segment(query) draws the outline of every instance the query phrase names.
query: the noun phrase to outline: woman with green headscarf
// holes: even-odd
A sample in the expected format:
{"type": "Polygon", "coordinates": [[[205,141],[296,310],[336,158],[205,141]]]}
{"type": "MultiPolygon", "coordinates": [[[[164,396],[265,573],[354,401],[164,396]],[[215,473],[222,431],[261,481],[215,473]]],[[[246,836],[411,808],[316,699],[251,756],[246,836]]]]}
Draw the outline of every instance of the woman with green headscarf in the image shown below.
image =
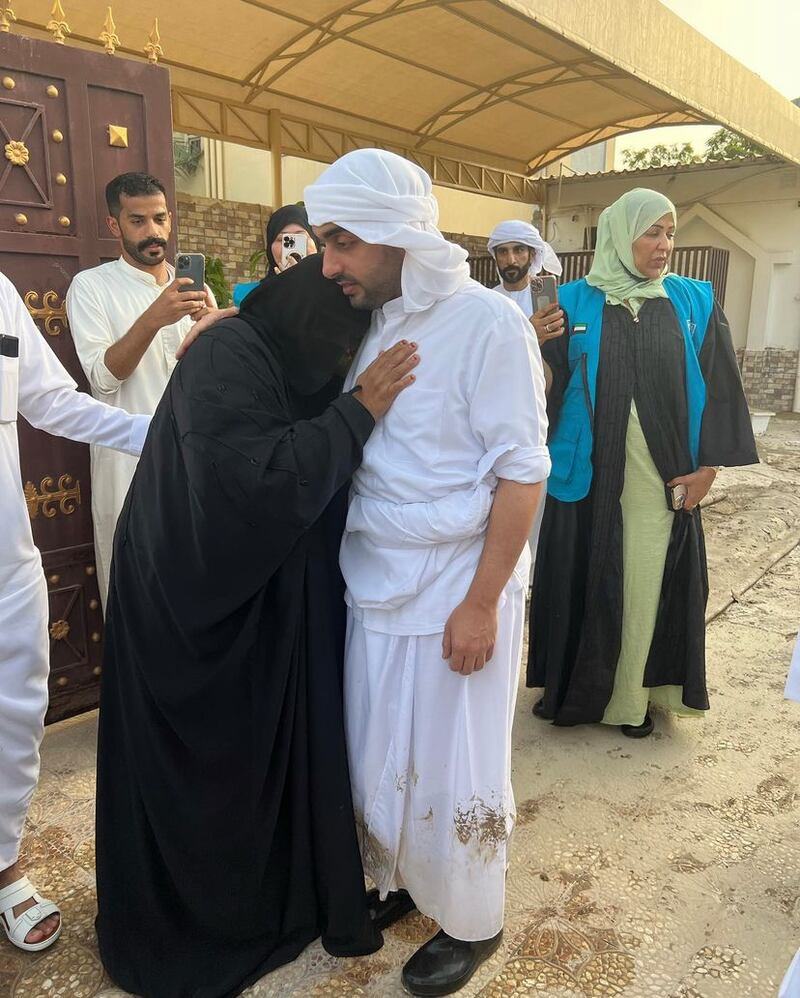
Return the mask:
{"type": "Polygon", "coordinates": [[[569,319],[568,334],[545,344],[541,353],[553,376],[547,407],[551,424],[549,444],[553,463],[533,585],[528,685],[545,689],[533,713],[561,725],[597,722],[621,726],[624,734],[640,738],[653,731],[650,703],[687,716],[708,710],[704,653],[707,570],[699,503],[711,487],[718,467],[757,463],[758,459],[729,327],[708,283],[668,274],[676,227],[676,210],[667,197],[652,190],[633,189],[601,213],[594,262],[587,277],[559,289],[559,300],[569,319]]]}

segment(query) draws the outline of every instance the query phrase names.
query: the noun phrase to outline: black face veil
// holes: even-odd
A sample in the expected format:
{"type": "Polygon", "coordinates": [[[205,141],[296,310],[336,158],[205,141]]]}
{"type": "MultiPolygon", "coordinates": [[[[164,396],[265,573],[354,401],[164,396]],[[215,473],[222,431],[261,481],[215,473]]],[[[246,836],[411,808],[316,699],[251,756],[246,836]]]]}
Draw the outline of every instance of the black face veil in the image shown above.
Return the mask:
{"type": "Polygon", "coordinates": [[[338,375],[343,376],[369,326],[369,313],[353,309],[338,284],[322,275],[322,254],[315,254],[284,272],[275,280],[265,281],[250,293],[242,304],[240,316],[262,335],[281,365],[292,389],[301,395],[314,395],[338,375]]]}

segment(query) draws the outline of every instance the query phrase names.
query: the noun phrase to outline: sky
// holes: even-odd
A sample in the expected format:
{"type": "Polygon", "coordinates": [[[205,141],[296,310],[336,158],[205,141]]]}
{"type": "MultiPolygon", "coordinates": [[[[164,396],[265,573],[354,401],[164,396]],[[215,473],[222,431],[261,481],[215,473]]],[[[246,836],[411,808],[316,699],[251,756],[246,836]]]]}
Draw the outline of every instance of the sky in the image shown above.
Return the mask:
{"type": "MultiPolygon", "coordinates": [[[[800,4],[794,0],[730,0],[659,0],[670,10],[754,72],[789,99],[800,97],[800,4]]],[[[656,143],[691,142],[699,152],[714,129],[703,126],[690,126],[658,129],[619,138],[616,150],[616,168],[622,168],[621,150],[649,147],[656,143]]]]}

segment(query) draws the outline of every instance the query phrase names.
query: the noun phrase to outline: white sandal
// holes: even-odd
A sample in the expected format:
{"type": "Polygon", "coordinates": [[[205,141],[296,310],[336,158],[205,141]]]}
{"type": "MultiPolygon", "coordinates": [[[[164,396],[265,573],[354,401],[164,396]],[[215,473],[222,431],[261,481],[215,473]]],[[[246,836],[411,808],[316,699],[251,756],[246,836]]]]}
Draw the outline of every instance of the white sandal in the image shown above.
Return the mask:
{"type": "Polygon", "coordinates": [[[25,943],[25,937],[43,920],[52,915],[62,915],[56,903],[43,898],[35,890],[26,876],[6,887],[0,890],[0,923],[3,927],[10,942],[17,947],[25,951],[36,952],[46,949],[54,943],[61,934],[62,924],[61,919],[56,930],[47,938],[37,943],[25,943]],[[18,918],[13,915],[13,908],[31,899],[36,903],[26,910],[18,918]]]}

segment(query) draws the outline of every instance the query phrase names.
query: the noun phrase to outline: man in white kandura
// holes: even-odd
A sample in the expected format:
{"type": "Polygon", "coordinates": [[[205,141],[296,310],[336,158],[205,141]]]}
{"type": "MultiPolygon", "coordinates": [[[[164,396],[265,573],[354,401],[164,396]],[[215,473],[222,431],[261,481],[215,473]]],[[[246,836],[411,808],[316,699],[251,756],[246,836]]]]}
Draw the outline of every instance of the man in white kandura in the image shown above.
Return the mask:
{"type": "MultiPolygon", "coordinates": [[[[564,333],[565,314],[558,304],[549,305],[535,312],[530,281],[543,271],[558,276],[562,274],[562,265],[553,247],[543,239],[538,229],[530,223],[513,219],[499,223],[489,235],[487,249],[494,259],[500,283],[492,288],[515,303],[529,320],[540,346],[564,333]]],[[[545,505],[543,496],[533,527],[530,542],[534,558],[545,505]]],[[[550,369],[545,365],[546,391],[550,388],[550,369]]],[[[535,567],[532,560],[530,576],[532,582],[535,567]]]]}
{"type": "Polygon", "coordinates": [[[49,670],[48,595],[40,555],[34,544],[22,487],[17,436],[17,412],[35,427],[71,439],[117,449],[129,455],[139,455],[149,426],[149,415],[132,415],[101,403],[81,392],[31,321],[29,313],[10,282],[0,274],[0,523],[3,529],[0,544],[0,924],[11,942],[22,950],[39,951],[53,944],[62,929],[57,905],[40,897],[18,866],[19,847],[26,814],[38,778],[40,745],[48,699],[47,683],[49,670]]]}
{"type": "Polygon", "coordinates": [[[355,308],[373,310],[371,327],[351,370],[357,373],[398,338],[417,344],[421,359],[414,384],[374,430],[354,479],[340,561],[347,586],[348,622],[345,675],[345,708],[352,784],[365,868],[379,889],[371,900],[380,928],[415,906],[442,928],[403,968],[403,985],[414,995],[442,995],[461,988],[501,941],[508,845],[515,814],[510,778],[511,732],[522,643],[529,554],[526,541],[549,472],[543,375],[540,355],[526,319],[514,305],[470,279],[464,250],[446,241],[437,228],[438,208],[427,173],[404,159],[382,150],[356,150],[337,161],[304,193],[309,219],[325,245],[323,273],[339,283],[355,308]]]}
{"type": "Polygon", "coordinates": [[[535,312],[531,290],[531,279],[537,277],[542,271],[560,276],[562,272],[562,265],[552,246],[545,241],[536,227],[521,220],[509,220],[498,224],[490,234],[487,249],[494,259],[500,281],[493,289],[516,303],[534,327],[540,347],[546,341],[562,334],[564,330],[564,313],[557,304],[547,306],[535,312]]]}
{"type": "MultiPolygon", "coordinates": [[[[66,306],[75,348],[94,397],[130,412],[154,414],[176,362],[176,352],[197,318],[216,305],[208,287],[205,292],[183,291],[181,287],[192,282],[187,278],[175,279],[175,269],[165,260],[172,220],[162,183],[148,174],[126,173],[115,178],[106,186],[109,230],[120,244],[120,258],[79,273],[72,281],[66,297],[66,306]]],[[[92,514],[94,523],[97,581],[105,609],[114,532],[138,459],[99,447],[91,447],[92,514]]]]}

